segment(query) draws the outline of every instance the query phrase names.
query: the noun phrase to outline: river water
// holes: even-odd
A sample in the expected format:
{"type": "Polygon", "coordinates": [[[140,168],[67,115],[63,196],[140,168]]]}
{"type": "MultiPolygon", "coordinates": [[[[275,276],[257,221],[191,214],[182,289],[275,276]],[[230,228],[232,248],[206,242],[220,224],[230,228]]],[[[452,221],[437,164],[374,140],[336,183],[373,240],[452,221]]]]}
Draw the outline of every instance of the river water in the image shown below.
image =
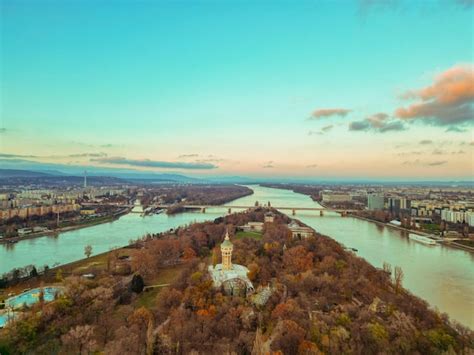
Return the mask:
{"type": "MultiPolygon", "coordinates": [[[[384,261],[394,266],[401,266],[405,275],[403,283],[405,287],[457,321],[474,329],[474,254],[461,250],[440,246],[429,246],[410,240],[405,232],[350,217],[341,217],[334,213],[326,213],[322,218],[317,211],[297,211],[295,217],[312,227],[318,232],[329,236],[346,246],[358,249],[358,254],[376,267],[382,267],[384,261]]],[[[0,246],[0,274],[17,267],[33,264],[38,266],[62,264],[84,258],[84,245],[91,245],[95,254],[128,244],[131,239],[135,239],[147,233],[156,233],[190,223],[211,220],[227,213],[226,209],[217,207],[207,209],[206,213],[189,212],[171,216],[163,214],[141,217],[136,214],[128,214],[115,221],[87,228],[62,233],[55,237],[50,236],[21,241],[16,244],[0,246]]],[[[321,207],[307,196],[287,190],[250,186],[255,193],[226,204],[232,206],[253,206],[256,200],[263,204],[269,202],[276,207],[321,207]]],[[[281,211],[287,213],[292,211],[281,211]]]]}

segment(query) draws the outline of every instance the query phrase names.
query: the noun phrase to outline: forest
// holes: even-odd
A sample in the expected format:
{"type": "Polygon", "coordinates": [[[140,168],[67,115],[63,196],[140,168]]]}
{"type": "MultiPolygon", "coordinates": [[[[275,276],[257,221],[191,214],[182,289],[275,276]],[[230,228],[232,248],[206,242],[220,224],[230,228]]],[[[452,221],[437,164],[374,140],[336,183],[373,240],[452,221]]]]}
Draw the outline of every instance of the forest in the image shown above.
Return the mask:
{"type": "Polygon", "coordinates": [[[159,202],[164,204],[171,205],[167,210],[168,215],[184,211],[183,204],[208,205],[218,205],[226,203],[241,197],[247,196],[253,194],[252,190],[246,186],[234,185],[205,185],[201,184],[189,185],[181,185],[162,185],[154,187],[148,186],[144,195],[140,198],[142,205],[147,206],[155,202],[159,202]]]}
{"type": "Polygon", "coordinates": [[[78,274],[58,275],[56,282],[64,286],[64,292],[51,303],[39,302],[0,332],[0,354],[7,354],[266,354],[470,354],[474,348],[474,332],[430,308],[428,304],[403,288],[403,269],[385,264],[383,269],[377,269],[330,238],[316,232],[314,238],[293,239],[288,228],[289,217],[274,211],[274,221],[265,223],[260,237],[248,238],[238,232],[236,228],[250,221],[263,222],[268,209],[257,208],[219,218],[211,222],[197,223],[165,233],[148,235],[137,241],[130,248],[109,252],[105,267],[94,271],[95,279],[86,279],[78,274]],[[215,288],[207,271],[207,266],[220,262],[220,245],[227,229],[234,247],[232,262],[249,268],[248,277],[255,287],[255,294],[228,295],[223,288],[215,288]],[[263,295],[263,290],[270,290],[268,296],[257,302],[256,295],[263,295]]]}

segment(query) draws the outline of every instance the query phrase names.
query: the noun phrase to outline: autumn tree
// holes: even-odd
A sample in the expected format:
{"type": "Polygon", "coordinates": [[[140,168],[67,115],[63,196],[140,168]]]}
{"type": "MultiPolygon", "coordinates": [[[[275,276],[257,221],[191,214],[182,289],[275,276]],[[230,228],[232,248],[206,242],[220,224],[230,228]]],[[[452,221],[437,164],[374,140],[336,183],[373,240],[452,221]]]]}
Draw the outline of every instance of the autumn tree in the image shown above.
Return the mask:
{"type": "Polygon", "coordinates": [[[303,340],[305,336],[305,330],[302,328],[295,322],[291,320],[284,320],[278,324],[279,327],[277,335],[274,338],[271,344],[271,349],[275,351],[280,350],[285,354],[297,354],[300,344],[303,340]]]}
{"type": "Polygon", "coordinates": [[[61,336],[61,340],[66,349],[69,349],[70,353],[83,354],[87,354],[95,350],[96,346],[96,342],[94,339],[94,327],[89,325],[84,325],[82,326],[77,326],[71,329],[65,334],[61,336]]]}

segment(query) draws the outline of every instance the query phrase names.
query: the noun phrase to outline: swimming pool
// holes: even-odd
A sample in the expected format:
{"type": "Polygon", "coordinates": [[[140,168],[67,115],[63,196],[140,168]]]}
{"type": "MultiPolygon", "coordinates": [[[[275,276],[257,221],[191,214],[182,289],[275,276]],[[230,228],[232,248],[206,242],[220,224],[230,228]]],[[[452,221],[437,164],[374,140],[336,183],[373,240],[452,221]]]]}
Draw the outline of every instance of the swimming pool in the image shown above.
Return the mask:
{"type": "Polygon", "coordinates": [[[16,296],[11,297],[5,300],[5,307],[8,308],[17,309],[21,308],[25,306],[30,306],[38,302],[40,296],[41,290],[44,294],[43,298],[45,302],[49,302],[54,300],[56,295],[61,292],[61,288],[57,287],[45,287],[43,288],[36,288],[22,293],[16,296]]]}
{"type": "Polygon", "coordinates": [[[6,312],[2,314],[0,314],[0,328],[4,328],[8,321],[9,321],[15,318],[16,317],[16,313],[14,312],[6,312]]]}

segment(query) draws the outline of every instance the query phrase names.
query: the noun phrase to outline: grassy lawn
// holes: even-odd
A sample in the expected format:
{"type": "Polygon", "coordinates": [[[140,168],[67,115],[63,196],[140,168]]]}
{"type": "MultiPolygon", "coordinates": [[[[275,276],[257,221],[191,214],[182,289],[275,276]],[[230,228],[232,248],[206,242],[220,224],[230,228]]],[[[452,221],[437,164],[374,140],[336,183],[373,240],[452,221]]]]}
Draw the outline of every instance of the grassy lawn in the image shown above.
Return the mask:
{"type": "Polygon", "coordinates": [[[421,224],[422,229],[428,232],[439,232],[440,230],[440,226],[437,224],[421,224]]]}
{"type": "MultiPolygon", "coordinates": [[[[163,269],[151,280],[146,283],[146,286],[152,285],[156,285],[172,283],[180,274],[185,265],[179,265],[164,269],[163,269]]],[[[156,302],[156,296],[166,287],[160,287],[151,289],[140,294],[136,302],[136,307],[145,307],[149,309],[154,309],[156,302]]]]}
{"type": "Polygon", "coordinates": [[[457,239],[459,240],[455,240],[456,243],[464,245],[471,247],[474,247],[474,240],[464,239],[466,240],[461,240],[457,239]]]}
{"type": "Polygon", "coordinates": [[[255,232],[251,231],[247,232],[243,231],[238,231],[240,232],[237,232],[233,238],[233,239],[238,240],[246,238],[250,238],[254,239],[259,240],[262,238],[262,234],[259,232],[255,232]]]}

